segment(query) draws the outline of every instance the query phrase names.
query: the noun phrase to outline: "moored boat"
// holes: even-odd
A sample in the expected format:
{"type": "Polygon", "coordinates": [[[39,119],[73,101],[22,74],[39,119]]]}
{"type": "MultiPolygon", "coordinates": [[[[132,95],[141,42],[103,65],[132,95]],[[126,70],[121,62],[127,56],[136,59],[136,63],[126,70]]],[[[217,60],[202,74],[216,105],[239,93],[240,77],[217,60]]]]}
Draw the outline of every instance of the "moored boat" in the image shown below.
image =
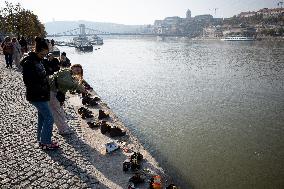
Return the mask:
{"type": "Polygon", "coordinates": [[[103,45],[104,43],[102,38],[96,35],[94,35],[90,41],[91,44],[96,45],[103,45]]]}
{"type": "Polygon", "coordinates": [[[223,38],[220,40],[225,41],[255,41],[255,38],[254,37],[250,37],[238,36],[230,36],[228,37],[223,38]]]}
{"type": "Polygon", "coordinates": [[[86,45],[88,44],[84,45],[76,45],[75,48],[81,51],[93,51],[93,46],[91,45],[86,45]]]}

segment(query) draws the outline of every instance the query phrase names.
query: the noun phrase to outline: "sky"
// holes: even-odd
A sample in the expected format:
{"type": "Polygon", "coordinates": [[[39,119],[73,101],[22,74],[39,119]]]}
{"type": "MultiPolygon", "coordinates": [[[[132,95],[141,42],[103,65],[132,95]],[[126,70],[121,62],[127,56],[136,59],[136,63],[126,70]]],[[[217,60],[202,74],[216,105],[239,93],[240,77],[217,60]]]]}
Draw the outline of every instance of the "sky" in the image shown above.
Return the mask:
{"type": "MultiPolygon", "coordinates": [[[[262,8],[276,8],[278,2],[284,0],[9,0],[7,1],[15,4],[19,2],[24,8],[31,10],[39,17],[40,21],[44,23],[54,21],[76,21],[81,20],[101,22],[107,22],[132,25],[141,24],[153,24],[154,20],[161,19],[170,16],[176,16],[185,17],[187,9],[191,10],[193,16],[203,14],[211,14],[215,17],[230,17],[244,11],[254,10],[258,10],[262,8]],[[217,7],[216,14],[214,10],[217,7]]],[[[0,7],[3,7],[5,0],[0,0],[0,7]]]]}

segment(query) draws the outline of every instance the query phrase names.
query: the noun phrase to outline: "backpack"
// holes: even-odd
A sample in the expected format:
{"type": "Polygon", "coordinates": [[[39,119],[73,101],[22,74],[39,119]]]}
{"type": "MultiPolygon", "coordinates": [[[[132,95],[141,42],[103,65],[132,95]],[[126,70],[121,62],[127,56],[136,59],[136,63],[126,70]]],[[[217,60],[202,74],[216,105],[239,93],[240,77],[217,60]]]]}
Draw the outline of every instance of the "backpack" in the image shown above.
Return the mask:
{"type": "Polygon", "coordinates": [[[13,44],[11,42],[7,42],[3,44],[3,52],[4,56],[6,54],[13,54],[13,44]]]}

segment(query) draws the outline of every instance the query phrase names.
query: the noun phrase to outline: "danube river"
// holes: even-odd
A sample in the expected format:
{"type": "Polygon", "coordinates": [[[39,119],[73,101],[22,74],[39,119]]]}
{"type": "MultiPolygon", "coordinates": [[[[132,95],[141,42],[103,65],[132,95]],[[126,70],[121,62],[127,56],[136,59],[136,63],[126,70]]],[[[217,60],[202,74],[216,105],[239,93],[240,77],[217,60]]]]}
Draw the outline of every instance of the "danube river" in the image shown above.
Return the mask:
{"type": "Polygon", "coordinates": [[[177,39],[158,41],[154,38],[124,37],[109,37],[104,39],[105,44],[93,52],[89,53],[81,53],[70,47],[60,47],[61,51],[65,51],[73,64],[78,63],[83,65],[85,78],[93,86],[95,90],[140,140],[175,180],[186,189],[191,187],[198,189],[225,189],[232,188],[236,189],[253,188],[261,189],[284,188],[284,47],[284,43],[249,42],[194,41],[177,39]]]}

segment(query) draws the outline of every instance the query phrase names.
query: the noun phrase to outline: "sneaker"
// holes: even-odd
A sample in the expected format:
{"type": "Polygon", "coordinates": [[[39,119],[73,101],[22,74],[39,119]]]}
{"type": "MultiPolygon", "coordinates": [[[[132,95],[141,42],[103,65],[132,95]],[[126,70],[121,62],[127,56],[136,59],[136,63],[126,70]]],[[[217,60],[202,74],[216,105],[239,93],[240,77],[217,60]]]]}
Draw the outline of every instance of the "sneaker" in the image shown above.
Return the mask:
{"type": "Polygon", "coordinates": [[[139,162],[143,160],[143,155],[142,154],[138,152],[134,152],[131,156],[131,160],[132,159],[136,158],[139,162]]]}
{"type": "Polygon", "coordinates": [[[141,162],[143,159],[143,155],[138,152],[134,152],[131,156],[130,158],[131,166],[131,170],[136,171],[140,169],[141,167],[141,162]]]}
{"type": "Polygon", "coordinates": [[[110,129],[110,137],[112,137],[125,136],[126,134],[126,132],[121,130],[121,129],[117,127],[114,127],[110,129]]]}
{"type": "Polygon", "coordinates": [[[123,163],[123,171],[125,172],[129,170],[131,165],[130,159],[126,159],[123,163]]]}
{"type": "Polygon", "coordinates": [[[94,99],[90,100],[90,101],[88,105],[92,107],[95,106],[99,105],[98,104],[95,99],[94,99]]]}
{"type": "Polygon", "coordinates": [[[108,116],[110,115],[106,113],[102,110],[99,110],[98,120],[99,119],[100,120],[106,118],[110,117],[108,116]]]}
{"type": "Polygon", "coordinates": [[[78,113],[81,115],[86,114],[92,114],[92,110],[91,112],[89,109],[82,107],[78,109],[78,113]]]}
{"type": "Polygon", "coordinates": [[[105,133],[110,132],[111,128],[111,126],[110,126],[105,122],[107,121],[102,121],[101,126],[101,133],[103,134],[107,134],[105,133]]]}
{"type": "Polygon", "coordinates": [[[140,173],[137,173],[129,179],[129,182],[136,184],[139,184],[145,182],[145,178],[146,179],[145,175],[144,175],[140,173]]]}
{"type": "Polygon", "coordinates": [[[91,128],[97,128],[101,125],[95,122],[87,122],[88,126],[91,128]]]}
{"type": "Polygon", "coordinates": [[[81,116],[82,119],[93,118],[94,116],[90,113],[83,113],[81,116]]]}

